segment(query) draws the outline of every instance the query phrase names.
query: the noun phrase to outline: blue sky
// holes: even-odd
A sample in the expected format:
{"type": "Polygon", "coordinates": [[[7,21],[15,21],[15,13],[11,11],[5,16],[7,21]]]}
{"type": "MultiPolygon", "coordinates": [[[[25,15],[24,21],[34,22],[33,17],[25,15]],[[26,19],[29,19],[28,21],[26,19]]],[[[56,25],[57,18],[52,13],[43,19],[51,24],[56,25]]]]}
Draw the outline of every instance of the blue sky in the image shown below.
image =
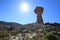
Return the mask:
{"type": "Polygon", "coordinates": [[[37,16],[34,12],[34,10],[36,6],[40,6],[44,7],[43,17],[44,23],[47,22],[54,23],[55,22],[60,23],[60,0],[0,0],[0,21],[14,22],[22,24],[35,23],[37,19],[37,16]],[[20,5],[22,2],[26,2],[29,6],[30,9],[26,12],[23,11],[23,13],[20,9],[19,6],[22,6],[20,5]]]}

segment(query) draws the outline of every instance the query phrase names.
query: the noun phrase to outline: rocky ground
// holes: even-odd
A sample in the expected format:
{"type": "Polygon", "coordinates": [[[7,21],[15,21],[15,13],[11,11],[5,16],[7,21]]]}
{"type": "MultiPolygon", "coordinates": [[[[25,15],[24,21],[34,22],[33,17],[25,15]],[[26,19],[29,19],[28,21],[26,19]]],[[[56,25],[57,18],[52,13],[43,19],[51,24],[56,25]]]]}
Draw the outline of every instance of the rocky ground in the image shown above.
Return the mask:
{"type": "Polygon", "coordinates": [[[60,40],[60,24],[58,23],[53,23],[55,24],[51,23],[40,24],[34,23],[23,25],[17,23],[11,22],[6,22],[0,21],[0,40],[11,40],[9,39],[14,40],[60,40]]]}

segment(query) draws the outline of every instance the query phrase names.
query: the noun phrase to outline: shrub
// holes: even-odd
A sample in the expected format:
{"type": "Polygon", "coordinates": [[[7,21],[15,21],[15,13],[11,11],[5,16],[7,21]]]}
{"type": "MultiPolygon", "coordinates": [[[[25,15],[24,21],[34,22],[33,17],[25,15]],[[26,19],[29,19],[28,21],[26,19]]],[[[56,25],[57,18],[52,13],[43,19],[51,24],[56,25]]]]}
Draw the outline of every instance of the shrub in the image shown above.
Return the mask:
{"type": "Polygon", "coordinates": [[[54,36],[54,34],[50,32],[46,33],[45,37],[46,36],[48,40],[59,40],[55,37],[57,36],[54,36]]]}
{"type": "Polygon", "coordinates": [[[48,38],[49,38],[54,35],[52,34],[54,33],[48,32],[48,34],[47,32],[45,36],[48,38]]]}

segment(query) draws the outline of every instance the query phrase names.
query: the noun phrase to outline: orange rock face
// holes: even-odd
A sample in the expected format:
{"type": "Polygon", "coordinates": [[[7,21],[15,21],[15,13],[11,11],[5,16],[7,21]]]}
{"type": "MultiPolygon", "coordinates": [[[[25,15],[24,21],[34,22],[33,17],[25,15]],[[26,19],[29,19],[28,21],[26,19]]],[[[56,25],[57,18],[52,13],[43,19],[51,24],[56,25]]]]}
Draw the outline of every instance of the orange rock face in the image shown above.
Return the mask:
{"type": "Polygon", "coordinates": [[[33,11],[37,14],[37,23],[43,23],[42,15],[43,11],[43,8],[41,7],[35,7],[37,8],[33,11]]]}

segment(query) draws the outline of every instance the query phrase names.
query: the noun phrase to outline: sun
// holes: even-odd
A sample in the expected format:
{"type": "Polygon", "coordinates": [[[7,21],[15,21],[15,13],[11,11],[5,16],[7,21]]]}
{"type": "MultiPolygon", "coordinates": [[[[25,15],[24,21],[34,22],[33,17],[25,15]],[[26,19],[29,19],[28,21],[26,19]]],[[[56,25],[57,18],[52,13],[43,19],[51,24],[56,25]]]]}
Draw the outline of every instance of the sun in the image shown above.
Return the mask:
{"type": "Polygon", "coordinates": [[[21,8],[22,11],[27,12],[29,8],[29,7],[28,3],[24,3],[26,2],[22,3],[20,8],[21,8]]]}

